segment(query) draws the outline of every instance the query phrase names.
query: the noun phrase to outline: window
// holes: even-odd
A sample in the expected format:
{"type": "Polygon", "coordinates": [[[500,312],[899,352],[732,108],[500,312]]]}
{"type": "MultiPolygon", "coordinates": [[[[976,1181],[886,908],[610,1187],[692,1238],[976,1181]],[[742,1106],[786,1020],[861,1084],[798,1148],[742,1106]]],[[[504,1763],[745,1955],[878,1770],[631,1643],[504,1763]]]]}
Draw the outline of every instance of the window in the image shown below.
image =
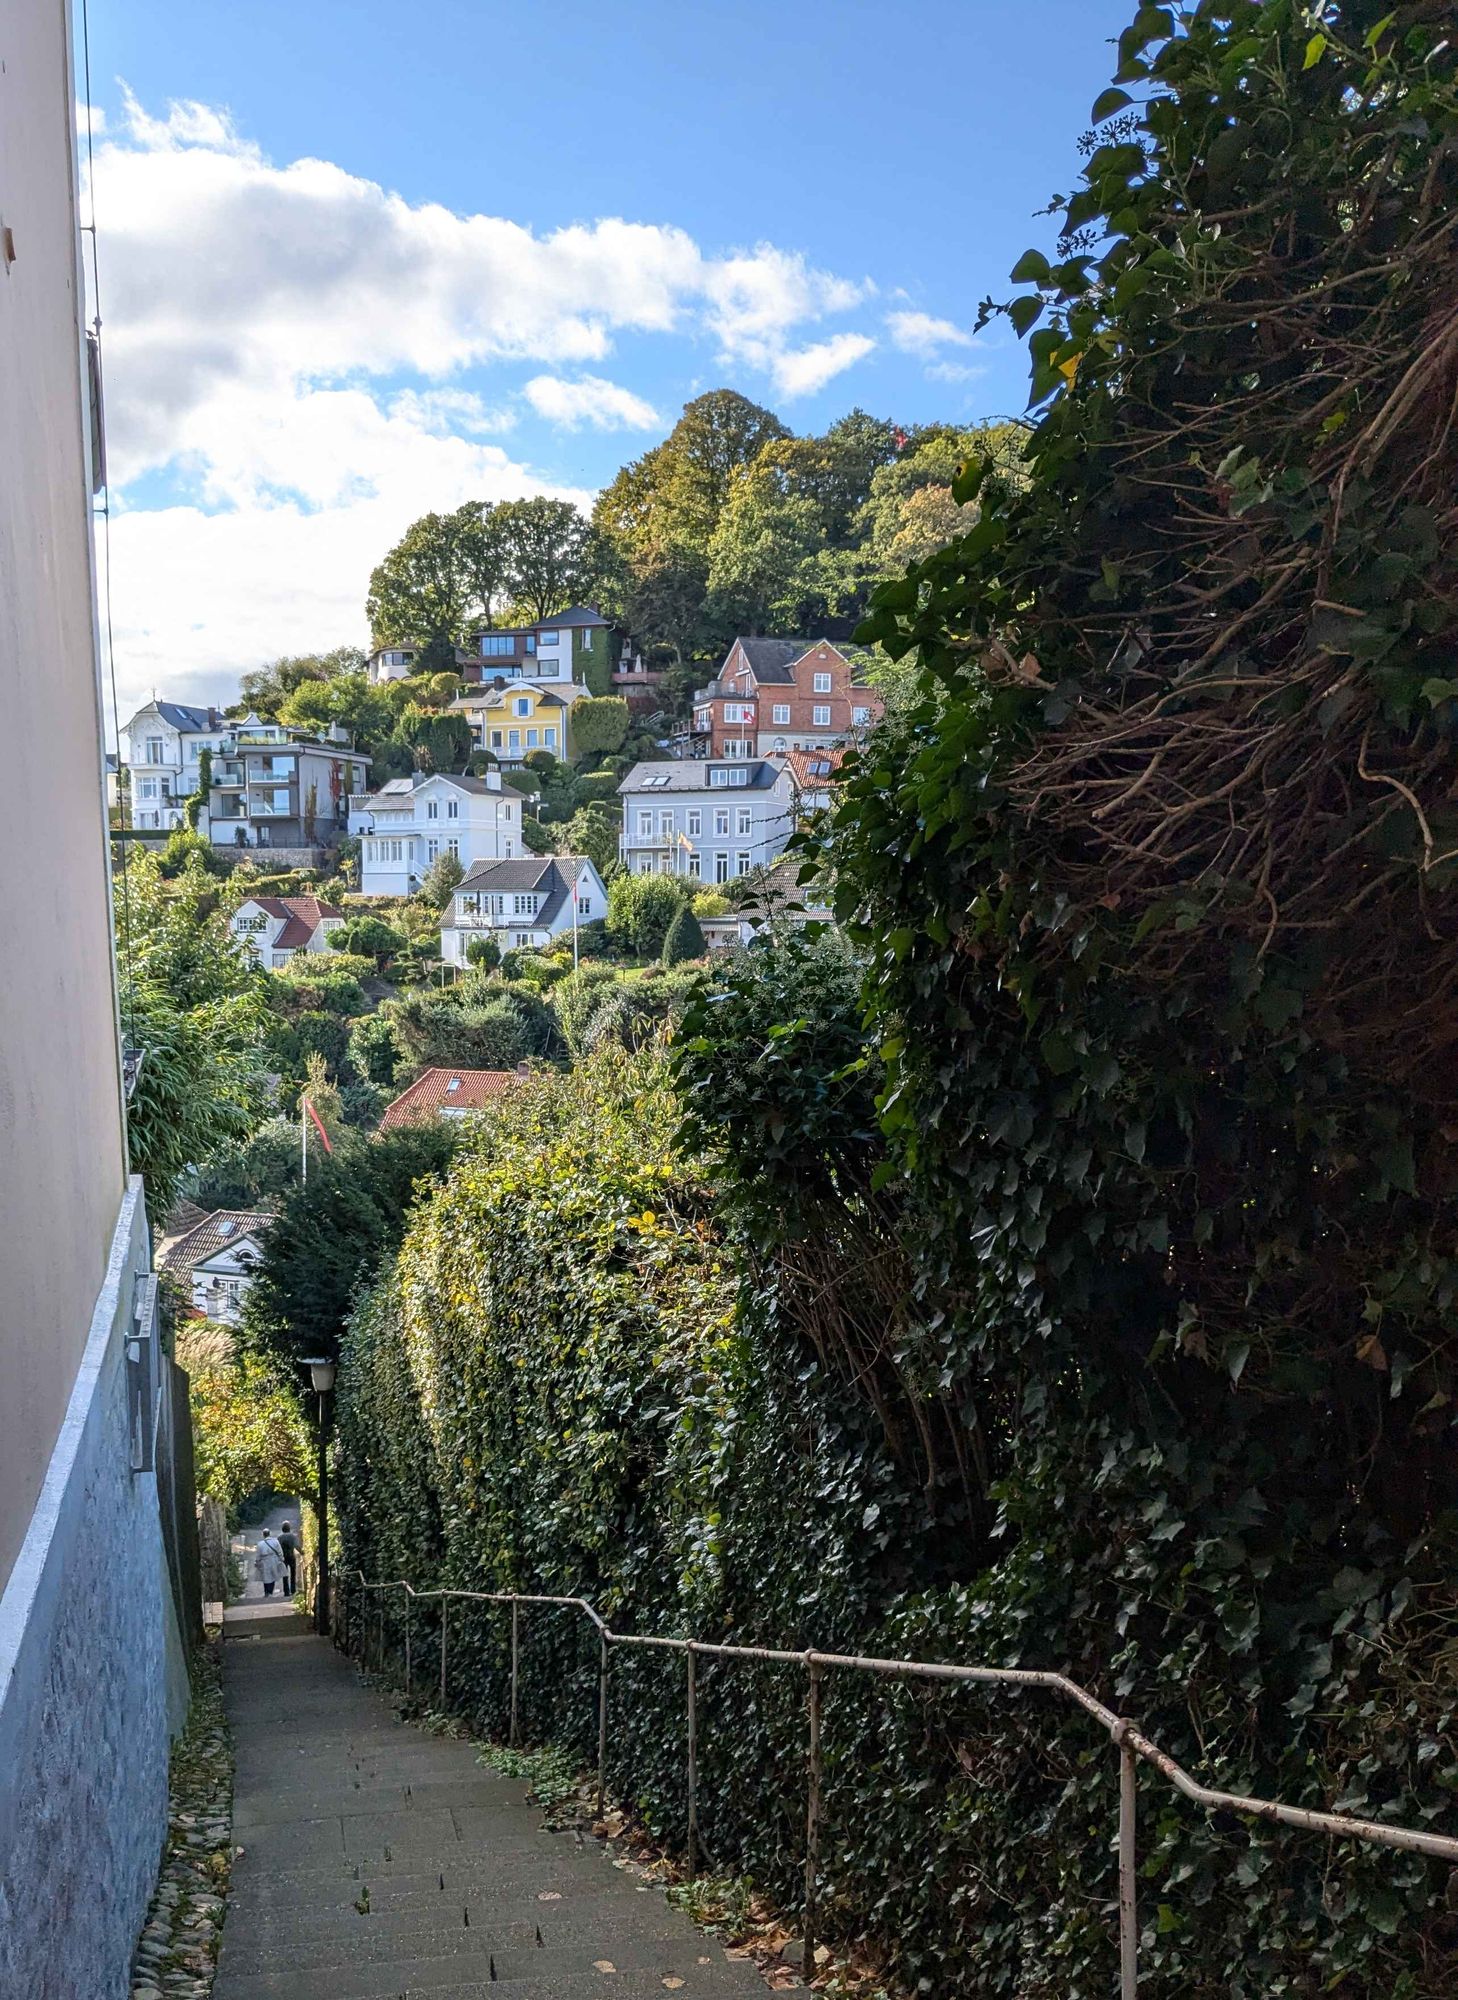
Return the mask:
{"type": "Polygon", "coordinates": [[[529,750],[539,747],[538,739],[539,733],[537,728],[531,727],[526,732],[526,743],[529,750]]]}
{"type": "Polygon", "coordinates": [[[715,882],[720,883],[728,882],[729,877],[729,855],[724,852],[716,852],[714,857],[715,869],[715,882]]]}
{"type": "Polygon", "coordinates": [[[752,827],[752,809],[747,807],[738,807],[736,818],[736,831],[741,837],[750,834],[752,827]]]}
{"type": "Polygon", "coordinates": [[[724,718],[726,722],[735,724],[752,723],[754,719],[754,704],[736,703],[725,703],[724,718]]]}
{"type": "Polygon", "coordinates": [[[459,806],[457,800],[452,799],[447,802],[447,817],[451,819],[455,819],[459,817],[459,806]]]}
{"type": "Polygon", "coordinates": [[[460,850],[460,846],[458,838],[454,837],[449,837],[446,842],[446,848],[448,853],[459,860],[460,850]]]}
{"type": "Polygon", "coordinates": [[[508,751],[520,751],[521,745],[521,733],[519,728],[509,728],[508,733],[508,751]]]}
{"type": "Polygon", "coordinates": [[[737,787],[747,786],[749,774],[747,770],[741,767],[730,771],[728,775],[728,783],[737,787]]]}
{"type": "Polygon", "coordinates": [[[525,649],[528,654],[535,654],[536,648],[536,639],[534,634],[527,634],[525,641],[525,649]]]}
{"type": "Polygon", "coordinates": [[[688,873],[691,878],[700,879],[702,875],[702,858],[699,851],[695,850],[690,853],[688,860],[688,873]]]}
{"type": "Polygon", "coordinates": [[[741,851],[736,854],[736,875],[743,876],[749,872],[750,866],[750,854],[746,851],[741,851]]]}
{"type": "Polygon", "coordinates": [[[790,704],[784,703],[775,703],[772,708],[772,721],[774,725],[788,725],[791,718],[790,704]]]}
{"type": "Polygon", "coordinates": [[[511,712],[520,718],[528,717],[532,711],[531,697],[517,697],[513,699],[511,712]]]}
{"type": "Polygon", "coordinates": [[[812,711],[812,718],[813,726],[817,728],[829,728],[831,721],[831,710],[829,705],[815,705],[812,711]]]}
{"type": "Polygon", "coordinates": [[[432,862],[439,856],[439,839],[431,838],[426,841],[426,850],[427,860],[432,862]]]}
{"type": "Polygon", "coordinates": [[[490,748],[497,750],[503,747],[503,732],[499,729],[492,729],[490,733],[490,748]]]}
{"type": "Polygon", "coordinates": [[[527,893],[518,893],[513,896],[513,914],[520,915],[534,915],[536,911],[536,899],[534,895],[527,893]]]}
{"type": "Polygon", "coordinates": [[[715,787],[721,787],[729,784],[730,774],[726,769],[720,768],[711,768],[708,775],[710,786],[715,787]]]}
{"type": "Polygon", "coordinates": [[[698,809],[690,809],[686,816],[686,830],[689,836],[695,837],[702,834],[702,811],[698,809]]]}
{"type": "Polygon", "coordinates": [[[652,827],[652,815],[651,810],[638,810],[638,832],[640,837],[651,837],[652,827]]]}
{"type": "Polygon", "coordinates": [[[139,784],[139,796],[144,799],[153,800],[157,795],[157,781],[153,779],[142,779],[139,784]]]}
{"type": "Polygon", "coordinates": [[[511,634],[482,634],[481,639],[481,653],[483,657],[494,658],[513,656],[516,649],[516,640],[511,634]]]}
{"type": "Polygon", "coordinates": [[[543,743],[545,748],[555,751],[557,744],[557,729],[555,725],[548,725],[543,732],[543,743]]]}
{"type": "Polygon", "coordinates": [[[729,812],[727,808],[716,808],[714,816],[714,831],[716,835],[727,835],[729,831],[729,812]]]}
{"type": "Polygon", "coordinates": [[[426,817],[430,820],[434,820],[438,818],[438,802],[433,800],[426,803],[426,817]]]}
{"type": "Polygon", "coordinates": [[[816,671],[813,676],[813,692],[818,693],[830,693],[832,689],[832,677],[830,673],[816,671]]]}
{"type": "Polygon", "coordinates": [[[145,742],[146,762],[150,764],[157,765],[163,763],[163,739],[159,737],[148,737],[145,742]]]}
{"type": "Polygon", "coordinates": [[[862,726],[868,723],[870,719],[870,711],[868,706],[854,706],[852,712],[852,720],[854,726],[862,726]]]}
{"type": "Polygon", "coordinates": [[[775,752],[780,753],[784,752],[786,748],[786,742],[784,736],[775,736],[773,748],[775,752]]]}
{"type": "Polygon", "coordinates": [[[659,819],[660,835],[665,838],[671,838],[674,831],[674,812],[669,809],[660,812],[659,819]]]}

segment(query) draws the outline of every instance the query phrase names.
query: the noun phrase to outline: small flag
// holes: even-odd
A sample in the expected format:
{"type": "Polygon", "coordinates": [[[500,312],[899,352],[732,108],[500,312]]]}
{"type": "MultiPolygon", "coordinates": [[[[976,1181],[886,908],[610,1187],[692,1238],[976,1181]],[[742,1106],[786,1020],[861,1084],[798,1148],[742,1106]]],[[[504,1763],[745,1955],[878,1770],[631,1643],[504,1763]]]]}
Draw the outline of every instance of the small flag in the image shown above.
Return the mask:
{"type": "Polygon", "coordinates": [[[302,1100],[305,1109],[317,1130],[327,1153],[332,1155],[332,1146],[325,1127],[312,1102],[305,1096],[302,1100]]]}

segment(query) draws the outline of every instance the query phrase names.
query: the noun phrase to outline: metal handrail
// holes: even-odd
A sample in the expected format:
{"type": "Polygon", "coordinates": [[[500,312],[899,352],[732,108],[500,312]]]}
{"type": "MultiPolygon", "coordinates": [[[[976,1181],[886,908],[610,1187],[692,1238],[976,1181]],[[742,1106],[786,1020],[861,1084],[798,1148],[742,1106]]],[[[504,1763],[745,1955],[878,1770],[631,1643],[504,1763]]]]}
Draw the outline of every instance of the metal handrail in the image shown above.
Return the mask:
{"type": "MultiPolygon", "coordinates": [[[[808,1674],[808,1715],[804,1957],[807,1973],[813,1969],[816,1934],[820,1820],[822,1812],[821,1706],[823,1677],[827,1669],[853,1670],[897,1679],[920,1679],[1044,1689],[1071,1700],[1104,1728],[1119,1751],[1120,1775],[1118,1824],[1120,2000],[1134,2000],[1138,1980],[1137,1853],[1137,1766],[1141,1759],[1163,1775],[1184,1797],[1201,1806],[1458,1863],[1458,1838],[1238,1794],[1203,1785],[1129,1719],[1120,1716],[1070,1677],[1051,1670],[985,1667],[770,1648],[616,1632],[582,1596],[474,1591],[441,1587],[418,1591],[406,1578],[371,1582],[357,1568],[348,1573],[364,1592],[405,1591],[405,1692],[412,1692],[411,1600],[441,1599],[440,1699],[447,1698],[447,1601],[455,1599],[511,1606],[509,1742],[518,1741],[518,1679],[521,1606],[532,1605],[574,1609],[586,1615],[599,1636],[597,1811],[602,1814],[606,1789],[609,1653],[613,1645],[683,1653],[687,1664],[687,1870],[691,1881],[698,1867],[696,1662],[700,1657],[749,1660],[803,1667],[808,1674]]],[[[382,1662],[384,1614],[381,1608],[379,1657],[382,1662]]]]}

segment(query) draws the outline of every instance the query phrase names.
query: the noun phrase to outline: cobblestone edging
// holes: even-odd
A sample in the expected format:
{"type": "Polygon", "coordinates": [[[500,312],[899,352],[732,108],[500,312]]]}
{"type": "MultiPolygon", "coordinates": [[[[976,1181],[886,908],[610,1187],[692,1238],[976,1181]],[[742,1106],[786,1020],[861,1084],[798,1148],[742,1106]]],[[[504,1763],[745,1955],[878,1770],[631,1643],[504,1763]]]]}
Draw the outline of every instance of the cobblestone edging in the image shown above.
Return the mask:
{"type": "Polygon", "coordinates": [[[212,1994],[231,1864],[233,1755],[222,1699],[221,1641],[214,1638],[197,1651],[192,1666],[192,1701],[185,1730],[173,1748],[170,1767],[168,1832],[155,1890],[137,1946],[132,1973],[131,2000],[204,2000],[212,1994]]]}

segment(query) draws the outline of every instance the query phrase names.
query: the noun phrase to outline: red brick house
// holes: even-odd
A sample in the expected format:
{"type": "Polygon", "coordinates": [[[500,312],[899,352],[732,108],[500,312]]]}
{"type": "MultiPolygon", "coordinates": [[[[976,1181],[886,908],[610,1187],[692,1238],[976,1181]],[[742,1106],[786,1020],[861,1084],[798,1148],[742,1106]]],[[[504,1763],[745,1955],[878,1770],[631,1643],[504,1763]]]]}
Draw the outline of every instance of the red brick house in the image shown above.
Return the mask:
{"type": "Polygon", "coordinates": [[[877,690],[856,683],[850,660],[829,640],[736,638],[715,680],[694,695],[691,721],[674,733],[676,755],[699,758],[763,757],[785,752],[829,749],[845,743],[880,719],[885,705],[877,690]]]}

